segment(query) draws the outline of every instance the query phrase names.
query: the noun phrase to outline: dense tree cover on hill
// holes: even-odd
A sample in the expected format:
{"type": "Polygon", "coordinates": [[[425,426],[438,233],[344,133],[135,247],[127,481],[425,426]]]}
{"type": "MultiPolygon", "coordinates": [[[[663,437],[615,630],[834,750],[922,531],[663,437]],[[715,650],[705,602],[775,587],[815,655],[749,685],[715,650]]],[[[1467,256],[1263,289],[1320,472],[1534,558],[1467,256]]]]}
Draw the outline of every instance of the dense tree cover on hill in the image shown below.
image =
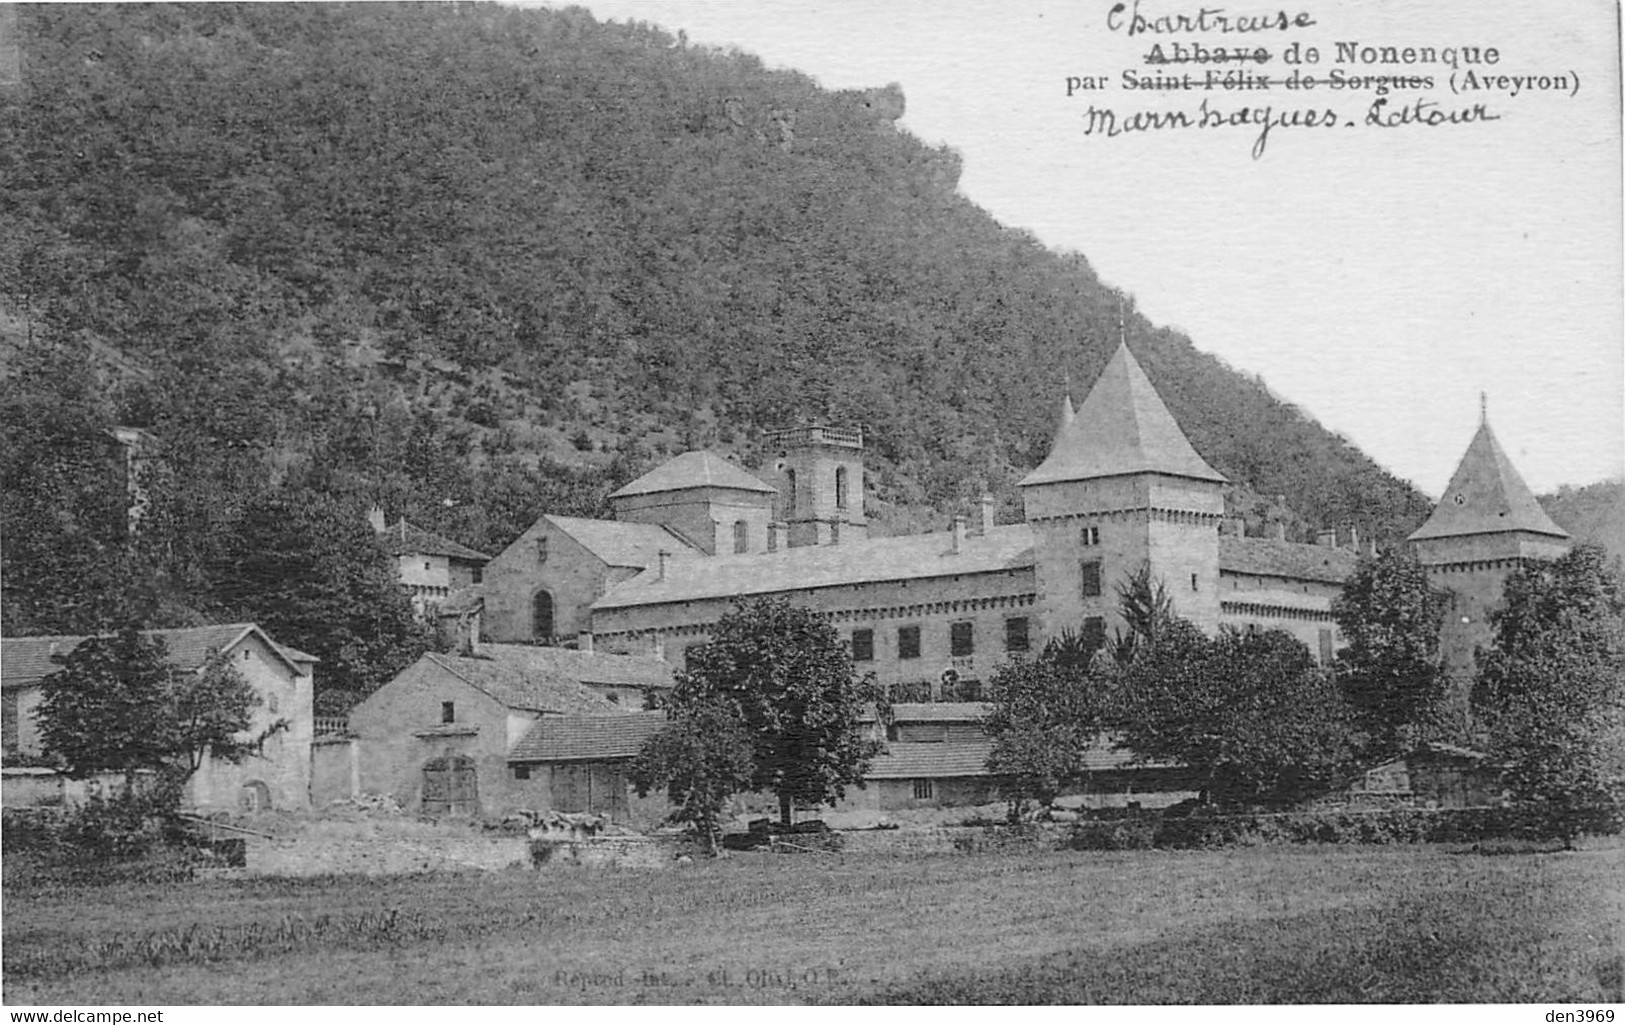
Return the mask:
{"type": "MultiPolygon", "coordinates": [[[[1115,346],[1118,300],[1080,256],[1057,254],[992,219],[955,193],[959,159],[894,129],[903,101],[898,89],[828,93],[799,73],[765,70],[755,57],[691,46],[649,26],[598,25],[587,13],[469,5],[42,5],[19,10],[24,82],[0,95],[0,331],[12,344],[87,347],[108,415],[212,454],[187,477],[216,474],[229,448],[280,480],[370,499],[481,549],[498,550],[542,510],[592,514],[606,491],[666,453],[705,444],[762,462],[758,428],[811,416],[867,425],[876,517],[902,529],[940,515],[988,485],[1014,502],[1010,484],[1045,455],[1064,370],[1086,383],[1115,346]]],[[[1203,455],[1237,482],[1233,507],[1256,516],[1279,495],[1305,524],[1357,521],[1367,536],[1396,536],[1421,518],[1422,497],[1252,380],[1133,314],[1127,332],[1149,374],[1203,455]]]]}

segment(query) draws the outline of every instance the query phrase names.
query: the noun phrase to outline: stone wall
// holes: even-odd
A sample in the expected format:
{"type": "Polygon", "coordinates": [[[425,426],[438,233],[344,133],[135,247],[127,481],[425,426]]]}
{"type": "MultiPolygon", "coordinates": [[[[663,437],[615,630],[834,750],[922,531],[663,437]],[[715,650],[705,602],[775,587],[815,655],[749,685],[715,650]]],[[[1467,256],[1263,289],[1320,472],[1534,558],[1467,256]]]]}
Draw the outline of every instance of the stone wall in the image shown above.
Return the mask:
{"type": "Polygon", "coordinates": [[[334,839],[330,838],[273,839],[249,837],[246,846],[246,872],[257,875],[308,876],[335,874],[383,875],[438,871],[489,871],[531,866],[530,841],[526,836],[379,838],[334,839]]]}

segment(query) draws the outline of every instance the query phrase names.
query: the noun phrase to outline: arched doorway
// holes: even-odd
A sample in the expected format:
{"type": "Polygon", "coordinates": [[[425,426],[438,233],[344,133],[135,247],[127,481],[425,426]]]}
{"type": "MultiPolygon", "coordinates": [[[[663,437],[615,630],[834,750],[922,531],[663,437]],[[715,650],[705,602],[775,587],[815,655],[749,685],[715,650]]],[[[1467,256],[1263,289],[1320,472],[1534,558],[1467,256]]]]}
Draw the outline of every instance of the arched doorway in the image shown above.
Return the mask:
{"type": "Polygon", "coordinates": [[[476,815],[480,810],[477,783],[477,772],[474,760],[466,755],[448,755],[432,759],[423,766],[422,812],[427,815],[476,815]]]}
{"type": "Polygon", "coordinates": [[[532,601],[533,639],[539,643],[549,643],[555,635],[554,597],[547,590],[538,590],[534,595],[532,601]]]}
{"type": "Polygon", "coordinates": [[[243,784],[239,791],[239,804],[242,811],[249,813],[268,811],[272,809],[272,800],[270,791],[266,783],[260,780],[252,780],[243,784]]]}

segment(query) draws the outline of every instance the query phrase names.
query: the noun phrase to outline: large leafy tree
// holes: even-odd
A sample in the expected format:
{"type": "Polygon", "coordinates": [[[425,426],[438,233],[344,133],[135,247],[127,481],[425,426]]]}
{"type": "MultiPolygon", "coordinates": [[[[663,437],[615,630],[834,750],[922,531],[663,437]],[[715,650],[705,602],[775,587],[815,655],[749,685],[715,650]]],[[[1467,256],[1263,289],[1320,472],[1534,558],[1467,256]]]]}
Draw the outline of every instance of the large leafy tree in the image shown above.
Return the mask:
{"type": "Polygon", "coordinates": [[[214,597],[222,615],[254,621],[271,634],[319,657],[324,665],[316,701],[318,714],[341,714],[418,658],[431,644],[429,629],[418,619],[397,580],[395,566],[359,508],[316,492],[272,492],[250,503],[231,530],[230,544],[221,553],[222,564],[213,567],[214,597]]]}
{"type": "Polygon", "coordinates": [[[851,784],[861,786],[871,758],[881,745],[864,734],[864,711],[885,702],[872,677],[858,677],[848,650],[832,626],[814,612],[781,599],[760,599],[742,603],[718,622],[709,643],[690,651],[687,668],[678,673],[673,698],[679,705],[714,707],[741,727],[751,743],[751,789],[774,792],[779,799],[781,822],[791,823],[794,805],[834,804],[851,784]]]}
{"type": "Polygon", "coordinates": [[[987,767],[1008,801],[1011,821],[1019,821],[1029,802],[1047,803],[1084,775],[1084,755],[1097,738],[1105,716],[1098,688],[1092,688],[1087,670],[1071,660],[1067,646],[1053,643],[1037,660],[1016,659],[998,668],[989,683],[987,697],[990,707],[982,726],[992,741],[987,767]]]}
{"type": "Polygon", "coordinates": [[[1430,585],[1424,568],[1412,552],[1391,547],[1374,558],[1362,559],[1331,607],[1346,643],[1336,658],[1335,675],[1355,714],[1366,741],[1367,759],[1392,757],[1423,737],[1447,697],[1445,669],[1440,656],[1440,630],[1449,597],[1430,585]]]}
{"type": "Polygon", "coordinates": [[[1516,797],[1543,803],[1555,812],[1563,830],[1572,834],[1585,827],[1599,810],[1618,809],[1625,796],[1625,588],[1600,547],[1582,544],[1554,562],[1529,562],[1509,576],[1503,590],[1503,605],[1492,615],[1496,633],[1492,648],[1479,651],[1480,670],[1473,693],[1474,709],[1489,728],[1494,750],[1508,762],[1507,783],[1516,797]]]}
{"type": "Polygon", "coordinates": [[[676,694],[666,705],[671,722],[649,741],[631,765],[630,778],[640,797],[663,787],[673,808],[671,820],[692,826],[703,838],[709,853],[716,854],[726,804],[733,795],[749,789],[755,766],[752,740],[735,708],[704,693],[687,691],[676,694]]]}
{"type": "Polygon", "coordinates": [[[266,737],[248,735],[260,696],[227,659],[215,652],[199,670],[186,670],[169,663],[162,640],[127,629],[115,635],[88,638],[59,660],[63,668],[45,678],[39,716],[42,743],[47,751],[62,758],[75,776],[108,770],[125,773],[128,780],[139,770],[155,770],[177,784],[192,776],[207,755],[238,763],[254,754],[266,737]]]}
{"type": "Polygon", "coordinates": [[[1300,641],[1279,630],[1245,632],[1226,629],[1211,641],[1185,620],[1175,619],[1165,625],[1156,643],[1140,645],[1131,661],[1115,668],[1115,706],[1121,743],[1145,760],[1183,764],[1195,773],[1208,800],[1223,806],[1289,806],[1329,786],[1352,759],[1355,733],[1346,702],[1300,641]]]}

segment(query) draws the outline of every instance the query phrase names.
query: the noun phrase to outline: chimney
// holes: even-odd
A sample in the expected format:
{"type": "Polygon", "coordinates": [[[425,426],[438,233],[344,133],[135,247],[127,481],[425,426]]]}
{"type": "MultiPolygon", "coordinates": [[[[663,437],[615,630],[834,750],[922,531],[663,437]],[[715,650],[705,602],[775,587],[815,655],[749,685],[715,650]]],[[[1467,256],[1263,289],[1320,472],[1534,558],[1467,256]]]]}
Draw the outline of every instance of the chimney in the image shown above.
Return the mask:
{"type": "Polygon", "coordinates": [[[591,631],[582,631],[578,633],[577,646],[577,650],[586,653],[593,653],[594,649],[594,636],[591,631]]]}
{"type": "Polygon", "coordinates": [[[367,514],[367,520],[376,533],[382,533],[385,529],[386,525],[384,512],[381,507],[377,505],[372,505],[367,514]]]}
{"type": "Polygon", "coordinates": [[[667,565],[671,555],[670,551],[663,549],[658,552],[657,559],[657,581],[665,581],[667,574],[667,565]]]}
{"type": "Polygon", "coordinates": [[[1286,541],[1286,526],[1284,522],[1280,521],[1275,521],[1269,525],[1270,536],[1277,541],[1286,541]]]}
{"type": "Polygon", "coordinates": [[[768,524],[768,551],[777,551],[786,547],[785,539],[788,526],[784,521],[773,521],[768,524]]]}
{"type": "Polygon", "coordinates": [[[951,554],[957,555],[961,553],[963,549],[966,535],[966,521],[964,515],[954,515],[952,522],[951,554]]]}
{"type": "Polygon", "coordinates": [[[1316,545],[1326,547],[1336,547],[1337,537],[1337,531],[1333,528],[1320,530],[1316,536],[1316,545]]]}
{"type": "Polygon", "coordinates": [[[988,535],[994,527],[994,498],[991,494],[984,492],[980,497],[980,533],[984,536],[988,535]]]}

